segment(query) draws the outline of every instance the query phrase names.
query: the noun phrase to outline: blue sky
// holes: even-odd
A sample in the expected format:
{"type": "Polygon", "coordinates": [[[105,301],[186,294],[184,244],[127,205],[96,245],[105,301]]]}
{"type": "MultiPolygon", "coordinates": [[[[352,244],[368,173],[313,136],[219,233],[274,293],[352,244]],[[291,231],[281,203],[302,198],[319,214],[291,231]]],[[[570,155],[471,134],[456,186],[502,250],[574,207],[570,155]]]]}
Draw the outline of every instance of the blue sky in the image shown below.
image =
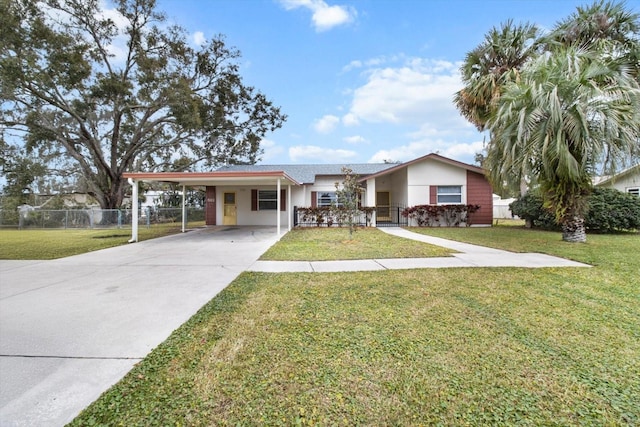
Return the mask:
{"type": "MultiPolygon", "coordinates": [[[[309,163],[359,163],[409,160],[434,152],[465,162],[473,163],[474,154],[483,148],[483,136],[459,115],[452,103],[453,94],[461,88],[457,71],[467,52],[479,44],[488,30],[509,19],[519,22],[529,21],[547,29],[576,10],[577,6],[590,4],[592,0],[424,0],[158,0],[158,8],[164,11],[171,22],[182,26],[190,33],[194,44],[217,34],[224,34],[227,42],[241,51],[241,73],[246,83],[259,89],[289,117],[282,128],[268,135],[262,145],[264,152],[260,164],[309,163]]],[[[634,11],[640,11],[639,0],[625,2],[634,11]]]]}

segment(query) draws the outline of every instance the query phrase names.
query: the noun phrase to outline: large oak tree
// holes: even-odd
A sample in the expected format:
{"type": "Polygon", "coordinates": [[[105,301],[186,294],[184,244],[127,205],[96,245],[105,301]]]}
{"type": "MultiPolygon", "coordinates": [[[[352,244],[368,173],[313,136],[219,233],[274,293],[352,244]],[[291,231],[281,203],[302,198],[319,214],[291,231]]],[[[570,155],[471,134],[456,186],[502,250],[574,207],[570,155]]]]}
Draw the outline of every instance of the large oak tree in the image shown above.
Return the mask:
{"type": "Polygon", "coordinates": [[[125,184],[122,175],[126,171],[212,168],[222,163],[254,163],[260,154],[260,141],[266,134],[279,128],[287,117],[261,93],[243,83],[239,71],[239,51],[227,46],[221,35],[197,47],[190,44],[185,29],[167,23],[165,16],[156,9],[156,0],[116,0],[114,10],[102,10],[100,0],[0,0],[0,131],[4,140],[14,144],[19,141],[30,152],[42,154],[42,158],[56,158],[57,171],[64,174],[77,173],[103,208],[118,208],[123,202],[125,184]]]}

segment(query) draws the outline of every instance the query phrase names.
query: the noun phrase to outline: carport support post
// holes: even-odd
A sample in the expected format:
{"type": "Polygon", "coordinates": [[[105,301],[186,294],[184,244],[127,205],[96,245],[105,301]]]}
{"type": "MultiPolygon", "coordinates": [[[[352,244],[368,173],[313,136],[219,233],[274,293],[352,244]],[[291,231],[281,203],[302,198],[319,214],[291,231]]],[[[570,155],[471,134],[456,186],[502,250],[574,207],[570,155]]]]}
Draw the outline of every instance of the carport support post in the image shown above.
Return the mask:
{"type": "Polygon", "coordinates": [[[287,191],[287,227],[288,225],[287,231],[291,231],[292,214],[291,197],[291,184],[288,184],[287,191]]]}
{"type": "Polygon", "coordinates": [[[182,187],[182,232],[184,233],[186,230],[186,187],[184,184],[182,187]]]}
{"type": "MultiPolygon", "coordinates": [[[[366,206],[375,207],[376,205],[376,182],[375,178],[366,180],[366,206]]],[[[371,221],[371,226],[376,228],[377,224],[376,221],[377,213],[375,210],[372,214],[371,221]]]]}
{"type": "Polygon", "coordinates": [[[132,178],[128,178],[128,181],[132,188],[131,204],[132,210],[132,235],[129,243],[138,242],[138,188],[137,181],[133,180],[132,178]]]}
{"type": "Polygon", "coordinates": [[[281,222],[281,216],[280,212],[281,200],[280,201],[281,195],[281,180],[279,177],[277,180],[277,204],[276,208],[277,226],[277,235],[280,236],[281,222]]]}

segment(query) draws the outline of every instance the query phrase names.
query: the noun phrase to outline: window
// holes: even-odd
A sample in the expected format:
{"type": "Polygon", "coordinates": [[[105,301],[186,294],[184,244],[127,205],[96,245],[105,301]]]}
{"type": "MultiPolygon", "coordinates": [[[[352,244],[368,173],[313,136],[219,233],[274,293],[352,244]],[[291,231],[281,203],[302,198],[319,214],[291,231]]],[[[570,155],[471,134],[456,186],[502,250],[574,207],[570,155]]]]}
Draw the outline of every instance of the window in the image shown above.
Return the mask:
{"type": "Polygon", "coordinates": [[[337,196],[336,192],[318,192],[317,206],[320,207],[327,206],[331,206],[333,202],[334,204],[337,203],[337,196]]]}
{"type": "Polygon", "coordinates": [[[258,190],[258,210],[277,210],[277,190],[258,190]]]}
{"type": "Polygon", "coordinates": [[[640,188],[636,187],[637,188],[628,188],[627,191],[630,194],[636,196],[640,196],[640,188]]]}
{"type": "Polygon", "coordinates": [[[462,203],[462,186],[437,186],[437,204],[458,204],[462,203]]]}

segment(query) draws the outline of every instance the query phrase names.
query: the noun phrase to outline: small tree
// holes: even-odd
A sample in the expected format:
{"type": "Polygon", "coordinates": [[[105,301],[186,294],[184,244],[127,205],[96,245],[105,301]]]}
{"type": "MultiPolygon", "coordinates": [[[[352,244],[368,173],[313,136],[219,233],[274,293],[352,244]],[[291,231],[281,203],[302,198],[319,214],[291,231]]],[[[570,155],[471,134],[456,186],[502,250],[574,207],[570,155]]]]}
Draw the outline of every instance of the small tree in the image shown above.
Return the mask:
{"type": "Polygon", "coordinates": [[[337,200],[334,208],[337,212],[337,216],[343,219],[349,228],[349,236],[351,238],[359,222],[358,219],[361,212],[359,208],[359,203],[360,195],[363,191],[358,182],[358,176],[353,174],[352,168],[344,167],[341,170],[344,176],[343,183],[335,182],[337,200]]]}

